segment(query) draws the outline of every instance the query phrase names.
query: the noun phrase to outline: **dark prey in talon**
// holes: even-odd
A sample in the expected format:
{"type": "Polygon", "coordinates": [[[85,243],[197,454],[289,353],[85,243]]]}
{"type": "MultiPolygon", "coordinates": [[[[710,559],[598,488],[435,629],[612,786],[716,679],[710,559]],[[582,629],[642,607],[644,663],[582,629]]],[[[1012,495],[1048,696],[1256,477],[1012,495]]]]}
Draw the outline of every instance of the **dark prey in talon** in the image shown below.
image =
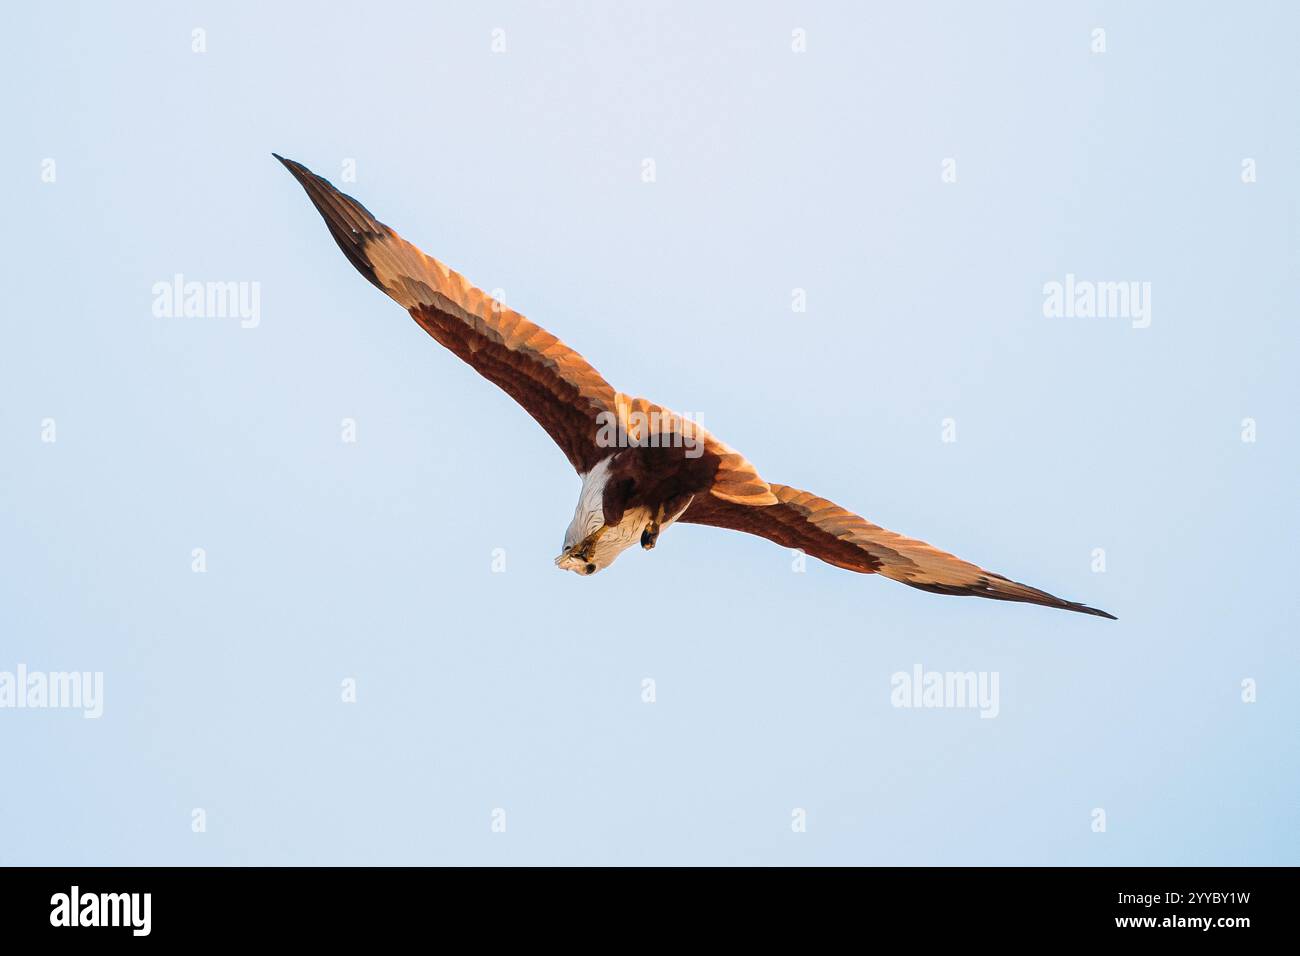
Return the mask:
{"type": "MultiPolygon", "coordinates": [[[[276,155],[306,191],[344,255],[364,277],[405,309],[430,336],[509,395],[549,433],[581,478],[579,500],[555,565],[587,576],[607,567],[639,539],[644,550],[654,549],[660,534],[678,521],[750,533],[848,570],[885,577],[933,593],[1028,603],[1110,618],[1107,612],[1063,599],[981,568],[927,544],[884,529],[815,494],[764,480],[746,458],[692,421],[650,401],[618,392],[583,358],[545,330],[494,299],[375,219],[363,206],[302,165],[276,155]]],[[[630,342],[646,332],[635,328],[627,333],[630,342]]]]}

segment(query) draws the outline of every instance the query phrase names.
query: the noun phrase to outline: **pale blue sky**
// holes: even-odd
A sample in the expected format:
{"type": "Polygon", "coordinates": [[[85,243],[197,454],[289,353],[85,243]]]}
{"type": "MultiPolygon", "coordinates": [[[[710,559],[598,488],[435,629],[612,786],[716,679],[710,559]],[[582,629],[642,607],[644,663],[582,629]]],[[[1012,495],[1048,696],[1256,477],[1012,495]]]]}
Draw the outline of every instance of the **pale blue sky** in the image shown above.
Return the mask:
{"type": "Polygon", "coordinates": [[[159,3],[15,7],[0,45],[6,104],[5,342],[0,367],[0,669],[103,671],[104,715],[0,709],[0,864],[579,863],[1299,864],[1297,591],[1294,579],[1298,299],[1296,10],[1277,4],[718,4],[355,4],[159,3]],[[579,483],[544,432],[352,271],[272,149],[338,181],[345,158],[357,161],[352,192],[380,218],[582,351],[616,387],[697,415],[772,480],[807,488],[996,571],[1120,615],[1118,622],[1010,604],[939,597],[812,562],[796,575],[787,551],[757,539],[684,525],[589,580],[553,568],[579,483]],[[999,715],[891,707],[890,674],[914,667],[999,674],[999,715]],[[1065,277],[1152,283],[1152,323],[1044,317],[1042,286],[1065,277]],[[155,318],[150,287],[173,277],[260,283],[260,321],[155,318]],[[340,441],[341,419],[357,420],[358,442],[340,441]],[[207,549],[207,573],[191,572],[193,548],[207,549]],[[192,808],[207,811],[207,833],[191,832],[192,808]],[[791,832],[792,809],[807,810],[807,833],[791,832]],[[339,701],[344,678],[357,681],[357,703],[339,701]]]}

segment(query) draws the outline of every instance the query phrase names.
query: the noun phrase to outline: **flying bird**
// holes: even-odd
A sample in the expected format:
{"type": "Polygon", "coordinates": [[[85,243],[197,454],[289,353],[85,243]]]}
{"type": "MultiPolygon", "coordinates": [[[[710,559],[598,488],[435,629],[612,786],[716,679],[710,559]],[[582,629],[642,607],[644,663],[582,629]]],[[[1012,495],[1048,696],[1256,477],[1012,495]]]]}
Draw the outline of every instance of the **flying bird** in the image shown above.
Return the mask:
{"type": "Polygon", "coordinates": [[[299,163],[274,154],[303,187],[345,256],[363,276],[403,307],[428,334],[515,400],[554,440],[582,479],[579,500],[555,565],[588,576],[610,566],[623,551],[635,545],[652,550],[663,531],[678,521],[750,533],[848,570],[885,577],[929,592],[1036,604],[1115,619],[1110,613],[1060,598],[986,570],[922,542],[882,528],[816,494],[764,480],[748,460],[693,421],[652,402],[617,392],[585,359],[548,332],[469,283],[463,276],[409,243],[357,202],[299,163]]]}

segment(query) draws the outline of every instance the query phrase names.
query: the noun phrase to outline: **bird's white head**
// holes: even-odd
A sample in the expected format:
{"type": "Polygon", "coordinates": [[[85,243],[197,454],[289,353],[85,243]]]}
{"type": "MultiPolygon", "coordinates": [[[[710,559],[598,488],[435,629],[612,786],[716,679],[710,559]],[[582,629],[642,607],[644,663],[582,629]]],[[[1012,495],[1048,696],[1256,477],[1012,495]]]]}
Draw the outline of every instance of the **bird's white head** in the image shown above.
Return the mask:
{"type": "Polygon", "coordinates": [[[649,510],[643,507],[627,509],[618,525],[605,525],[603,500],[612,458],[605,458],[583,476],[583,484],[573,518],[565,533],[563,550],[555,560],[556,567],[583,575],[590,575],[611,565],[620,553],[640,541],[641,534],[650,518],[649,510]]]}

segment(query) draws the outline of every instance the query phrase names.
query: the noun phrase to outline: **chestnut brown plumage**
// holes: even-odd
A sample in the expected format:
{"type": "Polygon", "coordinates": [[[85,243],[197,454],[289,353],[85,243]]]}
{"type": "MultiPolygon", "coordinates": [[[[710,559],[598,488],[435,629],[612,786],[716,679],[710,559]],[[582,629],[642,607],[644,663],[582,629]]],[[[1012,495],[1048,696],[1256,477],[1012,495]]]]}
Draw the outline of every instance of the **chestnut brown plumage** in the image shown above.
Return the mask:
{"type": "Polygon", "coordinates": [[[749,461],[698,425],[655,403],[615,391],[585,359],[548,332],[478,289],[457,273],[401,238],[361,205],[300,164],[276,155],[304,188],[345,256],[367,279],[408,310],[426,332],[509,395],[543,427],[584,480],[582,497],[558,565],[586,574],[595,573],[638,537],[644,548],[653,547],[661,530],[676,520],[751,533],[857,573],[874,573],[934,593],[1031,603],[1110,618],[1109,613],[1062,599],[980,568],[922,542],[885,530],[822,498],[790,487],[766,482],[749,461]],[[651,441],[646,421],[659,436],[651,441]],[[609,441],[611,425],[617,440],[609,441]]]}

